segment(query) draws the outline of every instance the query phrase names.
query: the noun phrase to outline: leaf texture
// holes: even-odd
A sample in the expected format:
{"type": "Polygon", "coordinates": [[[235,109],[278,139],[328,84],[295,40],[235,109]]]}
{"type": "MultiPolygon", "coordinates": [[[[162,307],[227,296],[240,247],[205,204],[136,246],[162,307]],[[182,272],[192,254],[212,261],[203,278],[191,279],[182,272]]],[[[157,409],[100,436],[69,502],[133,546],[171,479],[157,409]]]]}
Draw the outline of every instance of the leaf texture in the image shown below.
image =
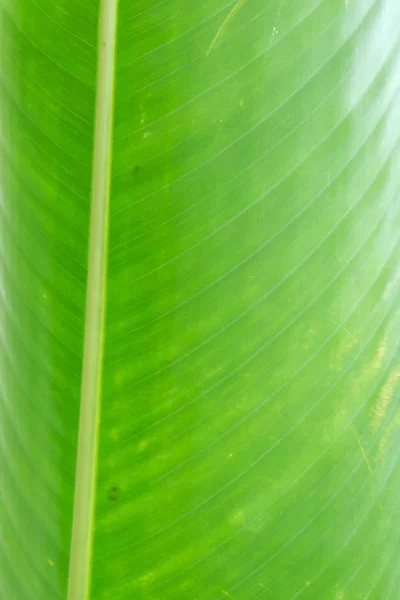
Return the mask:
{"type": "Polygon", "coordinates": [[[400,6],[397,0],[203,0],[118,0],[115,60],[105,66],[99,61],[101,12],[115,3],[109,0],[35,0],[0,0],[0,498],[0,598],[7,600],[66,600],[96,600],[326,600],[343,599],[398,600],[400,585],[400,505],[400,353],[400,145],[400,6]],[[83,514],[73,494],[87,429],[80,416],[88,318],[86,299],[94,289],[90,282],[94,175],[98,137],[95,125],[99,78],[116,75],[112,112],[105,120],[112,127],[107,156],[111,161],[108,218],[103,224],[105,317],[99,324],[100,344],[93,344],[101,374],[95,408],[97,433],[90,461],[93,497],[83,495],[94,525],[83,519],[91,538],[82,571],[89,589],[72,596],[70,567],[78,549],[71,541],[73,520],[83,514]]]}

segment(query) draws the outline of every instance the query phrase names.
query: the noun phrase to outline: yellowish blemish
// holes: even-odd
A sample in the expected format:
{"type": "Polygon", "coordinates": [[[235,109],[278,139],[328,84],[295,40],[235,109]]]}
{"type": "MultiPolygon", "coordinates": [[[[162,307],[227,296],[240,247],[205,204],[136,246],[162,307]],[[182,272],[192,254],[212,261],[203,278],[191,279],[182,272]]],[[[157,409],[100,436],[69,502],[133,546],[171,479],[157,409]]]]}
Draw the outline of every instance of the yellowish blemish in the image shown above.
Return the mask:
{"type": "Polygon", "coordinates": [[[372,417],[372,426],[375,431],[379,429],[380,425],[384,419],[399,384],[400,372],[400,365],[396,365],[395,369],[390,374],[380,393],[375,406],[372,412],[371,419],[372,417]]]}
{"type": "Polygon", "coordinates": [[[388,335],[387,333],[379,346],[376,354],[367,366],[365,370],[368,374],[373,370],[377,371],[381,369],[383,360],[385,356],[387,351],[388,341],[388,335]]]}
{"type": "Polygon", "coordinates": [[[116,441],[119,439],[120,435],[118,429],[115,427],[114,427],[110,429],[109,434],[109,438],[114,441],[116,441]]]}
{"type": "Polygon", "coordinates": [[[245,4],[246,0],[239,0],[231,10],[218,30],[206,54],[208,56],[212,50],[218,40],[224,32],[229,22],[243,5],[245,4]]]}
{"type": "Polygon", "coordinates": [[[138,447],[138,451],[141,452],[142,452],[147,448],[148,444],[148,440],[143,440],[139,443],[138,447]]]}
{"type": "Polygon", "coordinates": [[[48,564],[52,567],[56,566],[55,565],[55,564],[51,559],[47,559],[48,564]]]}
{"type": "Polygon", "coordinates": [[[245,513],[243,509],[237,509],[233,514],[231,518],[231,523],[235,525],[242,525],[245,521],[245,513]]]}
{"type": "Polygon", "coordinates": [[[146,586],[154,582],[154,581],[156,577],[156,572],[154,571],[152,571],[141,577],[140,577],[138,581],[139,585],[144,586],[146,586]]]}

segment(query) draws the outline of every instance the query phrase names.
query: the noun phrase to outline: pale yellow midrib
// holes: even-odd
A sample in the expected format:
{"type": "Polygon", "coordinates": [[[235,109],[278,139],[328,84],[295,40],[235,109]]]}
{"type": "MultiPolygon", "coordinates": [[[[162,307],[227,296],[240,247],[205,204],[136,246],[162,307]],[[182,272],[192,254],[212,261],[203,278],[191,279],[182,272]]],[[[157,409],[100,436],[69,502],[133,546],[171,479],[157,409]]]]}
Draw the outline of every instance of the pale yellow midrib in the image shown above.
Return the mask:
{"type": "Polygon", "coordinates": [[[81,397],[77,461],[68,585],[68,600],[88,600],[90,595],[93,531],[98,443],[98,429],[100,412],[102,365],[103,360],[108,241],[108,229],[114,93],[115,57],[117,13],[118,0],[101,0],[100,11],[97,75],[96,109],[93,162],[88,272],[81,397]]]}

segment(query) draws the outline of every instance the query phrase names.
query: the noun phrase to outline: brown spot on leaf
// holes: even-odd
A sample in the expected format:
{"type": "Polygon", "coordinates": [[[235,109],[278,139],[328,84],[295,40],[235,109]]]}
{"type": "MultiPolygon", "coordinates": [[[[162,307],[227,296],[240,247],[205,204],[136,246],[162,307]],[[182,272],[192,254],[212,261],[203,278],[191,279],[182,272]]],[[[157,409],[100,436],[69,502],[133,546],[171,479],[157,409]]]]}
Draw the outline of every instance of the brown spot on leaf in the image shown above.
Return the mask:
{"type": "Polygon", "coordinates": [[[115,501],[118,499],[119,495],[119,488],[116,486],[114,485],[110,487],[108,491],[108,500],[111,501],[115,501]]]}

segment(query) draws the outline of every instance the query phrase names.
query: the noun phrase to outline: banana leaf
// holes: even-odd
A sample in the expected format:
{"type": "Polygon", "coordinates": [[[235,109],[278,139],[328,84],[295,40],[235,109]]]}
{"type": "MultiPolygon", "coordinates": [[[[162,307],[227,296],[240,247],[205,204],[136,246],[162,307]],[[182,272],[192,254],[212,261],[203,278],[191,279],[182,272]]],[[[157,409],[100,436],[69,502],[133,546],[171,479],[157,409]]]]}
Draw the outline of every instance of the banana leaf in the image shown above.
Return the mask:
{"type": "Polygon", "coordinates": [[[400,3],[395,0],[0,0],[0,600],[398,600],[400,592],[400,142],[400,3]]]}

